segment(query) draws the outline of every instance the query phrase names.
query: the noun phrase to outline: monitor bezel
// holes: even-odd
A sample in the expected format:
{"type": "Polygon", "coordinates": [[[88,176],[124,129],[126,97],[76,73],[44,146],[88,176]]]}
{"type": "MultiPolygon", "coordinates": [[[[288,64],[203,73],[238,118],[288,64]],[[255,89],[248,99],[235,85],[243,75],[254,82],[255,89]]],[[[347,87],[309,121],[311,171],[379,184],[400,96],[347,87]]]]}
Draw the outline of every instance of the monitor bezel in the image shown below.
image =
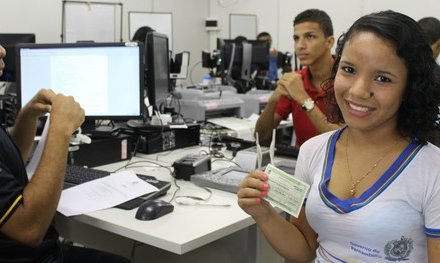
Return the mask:
{"type": "Polygon", "coordinates": [[[153,31],[147,33],[145,41],[145,64],[146,76],[146,80],[147,96],[151,106],[152,104],[155,110],[160,110],[160,105],[156,105],[157,100],[155,83],[154,78],[156,70],[154,66],[154,59],[151,59],[157,55],[154,50],[154,46],[152,42],[154,38],[162,38],[167,40],[166,48],[167,50],[166,59],[168,66],[167,82],[168,82],[167,92],[169,93],[172,91],[171,84],[170,72],[169,57],[169,43],[168,36],[164,34],[153,31]]]}
{"type": "Polygon", "coordinates": [[[142,119],[144,115],[144,75],[143,52],[143,44],[136,42],[110,42],[106,43],[84,42],[78,43],[56,43],[34,44],[18,44],[16,50],[17,64],[17,79],[16,83],[17,97],[17,106],[19,110],[22,106],[21,64],[21,60],[20,51],[23,49],[39,49],[62,48],[70,48],[97,47],[95,48],[104,47],[118,47],[123,46],[138,47],[139,59],[139,102],[138,100],[139,108],[139,115],[86,115],[84,120],[102,120],[123,121],[133,119],[142,119]]]}
{"type": "MultiPolygon", "coordinates": [[[[241,65],[243,62],[243,50],[242,43],[237,41],[233,39],[229,39],[217,38],[217,49],[222,51],[222,62],[224,63],[223,67],[227,68],[233,58],[233,65],[241,65]],[[235,47],[234,57],[231,58],[232,54],[231,50],[234,43],[235,47]]],[[[252,45],[252,55],[251,62],[253,66],[257,66],[259,70],[268,70],[269,66],[270,56],[270,44],[268,41],[260,40],[247,40],[243,43],[248,43],[252,45]],[[260,57],[262,49],[264,52],[264,57],[260,57]],[[259,51],[258,53],[254,51],[259,51]]]]}

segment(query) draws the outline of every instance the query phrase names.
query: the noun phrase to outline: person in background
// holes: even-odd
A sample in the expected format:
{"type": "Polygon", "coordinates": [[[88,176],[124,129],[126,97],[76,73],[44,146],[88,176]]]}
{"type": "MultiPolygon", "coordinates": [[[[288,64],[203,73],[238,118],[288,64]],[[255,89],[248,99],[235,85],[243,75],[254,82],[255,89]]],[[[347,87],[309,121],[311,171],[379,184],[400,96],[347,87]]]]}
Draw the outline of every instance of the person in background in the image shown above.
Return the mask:
{"type": "Polygon", "coordinates": [[[427,37],[429,45],[430,45],[433,53],[434,58],[437,59],[439,54],[440,54],[440,22],[437,18],[433,17],[424,17],[418,21],[418,23],[421,27],[424,32],[426,37],[427,37]]]}
{"type": "MultiPolygon", "coordinates": [[[[56,94],[48,89],[42,89],[21,110],[16,118],[15,125],[9,133],[0,126],[0,262],[114,262],[129,263],[127,259],[108,253],[86,248],[58,244],[58,234],[51,224],[57,208],[63,186],[69,142],[72,134],[84,122],[84,111],[72,97],[56,94]],[[46,143],[40,162],[33,177],[29,180],[24,165],[28,160],[33,148],[34,140],[38,118],[50,112],[50,126],[46,143]]],[[[5,49],[0,45],[0,76],[4,67],[5,49]]]]}
{"type": "Polygon", "coordinates": [[[149,32],[154,32],[155,30],[148,26],[144,26],[139,28],[138,28],[134,34],[132,38],[132,41],[137,41],[142,43],[145,44],[146,37],[149,32]]]}
{"type": "MultiPolygon", "coordinates": [[[[431,47],[433,53],[434,59],[437,59],[440,52],[440,22],[437,18],[433,17],[425,17],[417,21],[421,27],[424,32],[429,44],[431,47]]],[[[429,141],[437,146],[440,146],[440,127],[439,127],[438,131],[430,136],[428,139],[429,141]]],[[[439,123],[436,124],[440,126],[439,123]]],[[[440,102],[439,105],[440,108],[440,102]]]]}
{"type": "Polygon", "coordinates": [[[331,49],[334,44],[333,29],[331,19],[324,11],[316,9],[309,9],[302,12],[296,16],[293,22],[293,36],[295,52],[304,68],[298,71],[285,74],[279,80],[277,86],[256,123],[255,132],[258,133],[260,141],[270,141],[272,134],[272,130],[278,126],[281,121],[286,118],[292,113],[296,138],[295,146],[299,148],[305,141],[314,136],[326,131],[337,129],[339,126],[326,121],[325,101],[325,93],[322,88],[322,84],[329,79],[334,60],[331,54],[331,49]]]}
{"type": "Polygon", "coordinates": [[[278,80],[278,51],[274,48],[272,46],[273,42],[271,36],[268,32],[260,32],[257,36],[257,40],[269,42],[271,47],[270,52],[269,64],[269,68],[267,72],[267,76],[269,80],[274,81],[278,80]]]}
{"type": "Polygon", "coordinates": [[[305,203],[294,225],[288,222],[263,198],[271,192],[270,176],[260,171],[253,171],[241,183],[238,193],[238,203],[242,209],[252,216],[272,246],[283,256],[293,262],[417,262],[440,262],[440,148],[427,142],[428,134],[436,128],[433,120],[439,120],[437,102],[440,97],[439,69],[416,21],[405,15],[389,10],[364,16],[357,20],[339,40],[336,51],[337,55],[331,80],[327,85],[329,101],[337,104],[332,107],[330,118],[332,122],[345,123],[346,127],[316,136],[302,145],[296,165],[295,177],[311,185],[305,203]]]}

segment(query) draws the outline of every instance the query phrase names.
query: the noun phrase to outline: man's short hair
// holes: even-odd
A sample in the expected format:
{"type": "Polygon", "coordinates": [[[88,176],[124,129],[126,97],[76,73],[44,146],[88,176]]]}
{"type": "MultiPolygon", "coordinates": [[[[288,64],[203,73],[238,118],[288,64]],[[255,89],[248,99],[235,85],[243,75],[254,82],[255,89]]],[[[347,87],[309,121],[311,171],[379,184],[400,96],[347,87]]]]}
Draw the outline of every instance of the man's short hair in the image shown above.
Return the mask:
{"type": "Polygon", "coordinates": [[[257,36],[257,40],[262,37],[267,37],[271,38],[271,36],[268,32],[262,31],[264,32],[260,32],[257,36]]]}
{"type": "Polygon", "coordinates": [[[294,26],[301,23],[308,22],[313,22],[318,23],[325,36],[326,37],[333,36],[333,29],[332,22],[330,18],[327,13],[321,10],[317,9],[307,9],[296,16],[293,22],[293,26],[294,26]]]}
{"type": "Polygon", "coordinates": [[[437,18],[431,17],[426,17],[419,20],[418,23],[421,27],[426,36],[429,43],[431,45],[440,39],[440,22],[437,18]]]}

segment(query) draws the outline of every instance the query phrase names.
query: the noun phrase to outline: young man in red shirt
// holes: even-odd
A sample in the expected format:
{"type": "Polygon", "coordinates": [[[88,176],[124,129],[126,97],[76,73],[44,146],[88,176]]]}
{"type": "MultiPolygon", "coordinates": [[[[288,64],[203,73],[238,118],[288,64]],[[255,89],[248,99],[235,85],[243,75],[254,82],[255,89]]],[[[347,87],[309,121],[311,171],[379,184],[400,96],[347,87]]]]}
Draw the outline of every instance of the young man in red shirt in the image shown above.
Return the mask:
{"type": "Polygon", "coordinates": [[[331,49],[335,41],[333,34],[333,29],[331,19],[324,11],[316,9],[309,9],[302,12],[296,16],[293,22],[293,32],[294,48],[301,65],[305,66],[300,70],[295,72],[284,74],[278,82],[277,86],[267,104],[263,112],[260,116],[256,124],[256,131],[259,135],[260,141],[267,141],[271,139],[272,129],[276,128],[282,120],[292,113],[296,138],[295,146],[299,148],[305,141],[314,136],[321,133],[338,128],[338,125],[332,124],[327,121],[325,105],[325,92],[321,87],[324,82],[330,77],[334,59],[331,54],[331,49]]]}

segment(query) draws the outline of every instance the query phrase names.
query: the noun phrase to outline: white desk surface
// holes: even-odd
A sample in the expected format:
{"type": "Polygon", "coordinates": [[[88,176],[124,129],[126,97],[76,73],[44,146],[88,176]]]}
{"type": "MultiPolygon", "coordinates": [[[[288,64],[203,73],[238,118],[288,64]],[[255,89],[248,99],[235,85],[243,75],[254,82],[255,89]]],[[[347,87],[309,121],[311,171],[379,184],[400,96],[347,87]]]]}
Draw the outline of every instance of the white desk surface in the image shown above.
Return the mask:
{"type": "MultiPolygon", "coordinates": [[[[175,207],[173,212],[155,220],[149,221],[141,221],[134,218],[137,209],[127,210],[112,208],[67,218],[60,214],[56,216],[55,221],[56,227],[67,227],[69,220],[74,220],[153,246],[178,254],[183,254],[238,231],[254,224],[254,220],[237,205],[237,198],[235,194],[213,189],[213,193],[210,202],[215,203],[230,204],[230,207],[194,206],[187,206],[179,205],[172,201],[175,207]]],[[[180,149],[169,152],[150,155],[144,155],[138,154],[131,162],[147,160],[157,161],[164,165],[172,165],[173,161],[191,153],[198,153],[207,147],[191,147],[193,148],[180,149]]],[[[207,196],[207,192],[188,181],[176,180],[181,189],[176,195],[188,195],[207,196]]],[[[171,181],[173,180],[168,170],[161,168],[154,169],[138,167],[133,170],[138,173],[152,175],[159,179],[171,181]]],[[[125,165],[127,161],[99,167],[101,169],[112,171],[125,165]]],[[[213,169],[234,165],[230,162],[218,160],[212,163],[213,169]]],[[[169,201],[176,188],[173,183],[171,189],[161,199],[169,201]]],[[[137,166],[147,166],[152,165],[146,162],[137,164],[137,166]]]]}

